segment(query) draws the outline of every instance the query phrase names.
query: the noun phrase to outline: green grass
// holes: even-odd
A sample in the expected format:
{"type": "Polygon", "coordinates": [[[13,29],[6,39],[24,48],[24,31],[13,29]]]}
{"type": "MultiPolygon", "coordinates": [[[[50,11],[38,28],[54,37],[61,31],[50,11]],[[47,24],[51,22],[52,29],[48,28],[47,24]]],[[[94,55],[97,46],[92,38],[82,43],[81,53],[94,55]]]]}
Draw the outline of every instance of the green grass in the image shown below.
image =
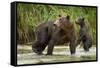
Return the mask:
{"type": "Polygon", "coordinates": [[[96,26],[97,28],[96,23],[96,8],[94,7],[83,7],[67,6],[62,6],[50,5],[34,4],[28,4],[18,3],[17,8],[17,43],[23,43],[23,44],[34,41],[35,37],[34,31],[35,31],[37,26],[41,23],[46,21],[55,20],[57,19],[59,15],[65,16],[70,15],[71,20],[74,24],[76,31],[77,33],[79,30],[79,28],[74,22],[77,20],[75,19],[81,16],[85,17],[86,25],[87,25],[91,35],[92,35],[93,40],[94,38],[93,42],[95,45],[96,41],[95,42],[96,38],[96,26]]]}

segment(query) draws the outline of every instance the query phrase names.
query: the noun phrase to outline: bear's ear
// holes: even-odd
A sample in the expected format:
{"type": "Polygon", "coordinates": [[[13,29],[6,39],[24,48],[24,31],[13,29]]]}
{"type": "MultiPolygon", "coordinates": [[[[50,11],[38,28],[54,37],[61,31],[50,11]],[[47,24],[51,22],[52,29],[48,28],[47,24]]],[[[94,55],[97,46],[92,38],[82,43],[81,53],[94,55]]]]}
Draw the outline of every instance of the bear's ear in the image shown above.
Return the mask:
{"type": "Polygon", "coordinates": [[[57,15],[60,17],[61,17],[61,15],[57,15]]]}
{"type": "Polygon", "coordinates": [[[65,17],[69,20],[70,20],[70,16],[68,15],[65,17]]]}

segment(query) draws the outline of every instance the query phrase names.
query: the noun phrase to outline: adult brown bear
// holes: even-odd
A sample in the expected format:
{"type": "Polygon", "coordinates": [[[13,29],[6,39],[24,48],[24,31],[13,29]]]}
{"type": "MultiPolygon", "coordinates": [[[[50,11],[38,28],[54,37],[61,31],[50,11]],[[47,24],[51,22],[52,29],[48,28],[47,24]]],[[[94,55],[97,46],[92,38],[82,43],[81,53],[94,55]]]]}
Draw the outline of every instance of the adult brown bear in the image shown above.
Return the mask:
{"type": "Polygon", "coordinates": [[[76,37],[75,30],[73,25],[74,24],[70,22],[70,17],[68,16],[61,16],[63,17],[60,16],[57,20],[53,21],[46,22],[39,25],[36,29],[37,29],[36,32],[36,41],[33,43],[32,48],[33,52],[37,53],[38,54],[42,54],[43,51],[48,44],[47,55],[52,55],[53,49],[55,44],[56,45],[67,43],[71,43],[69,45],[71,54],[75,54],[76,46],[77,38],[76,37]]]}

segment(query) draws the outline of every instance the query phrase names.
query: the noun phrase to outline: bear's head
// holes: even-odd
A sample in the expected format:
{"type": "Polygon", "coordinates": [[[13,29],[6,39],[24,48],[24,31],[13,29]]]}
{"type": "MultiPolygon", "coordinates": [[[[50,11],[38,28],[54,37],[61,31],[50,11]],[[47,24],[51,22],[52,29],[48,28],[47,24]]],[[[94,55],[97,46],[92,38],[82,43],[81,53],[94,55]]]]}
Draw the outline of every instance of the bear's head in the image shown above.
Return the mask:
{"type": "Polygon", "coordinates": [[[70,20],[70,16],[69,15],[65,16],[63,16],[59,15],[59,17],[54,23],[55,26],[65,31],[73,29],[73,25],[70,20]]]}
{"type": "Polygon", "coordinates": [[[55,20],[54,25],[57,25],[55,26],[60,27],[62,25],[66,24],[70,22],[70,16],[69,15],[65,16],[62,16],[60,14],[57,20],[55,20]]]}

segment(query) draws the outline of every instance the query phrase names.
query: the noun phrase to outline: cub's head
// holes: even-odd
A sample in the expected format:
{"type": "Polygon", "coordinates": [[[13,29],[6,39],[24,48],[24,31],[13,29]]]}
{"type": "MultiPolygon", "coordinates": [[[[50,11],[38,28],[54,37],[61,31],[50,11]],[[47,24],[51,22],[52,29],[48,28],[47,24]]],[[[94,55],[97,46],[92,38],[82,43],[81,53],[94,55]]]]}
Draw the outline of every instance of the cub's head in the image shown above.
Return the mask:
{"type": "Polygon", "coordinates": [[[84,21],[84,17],[81,17],[77,18],[78,19],[74,22],[77,24],[81,26],[85,24],[84,21]]]}

